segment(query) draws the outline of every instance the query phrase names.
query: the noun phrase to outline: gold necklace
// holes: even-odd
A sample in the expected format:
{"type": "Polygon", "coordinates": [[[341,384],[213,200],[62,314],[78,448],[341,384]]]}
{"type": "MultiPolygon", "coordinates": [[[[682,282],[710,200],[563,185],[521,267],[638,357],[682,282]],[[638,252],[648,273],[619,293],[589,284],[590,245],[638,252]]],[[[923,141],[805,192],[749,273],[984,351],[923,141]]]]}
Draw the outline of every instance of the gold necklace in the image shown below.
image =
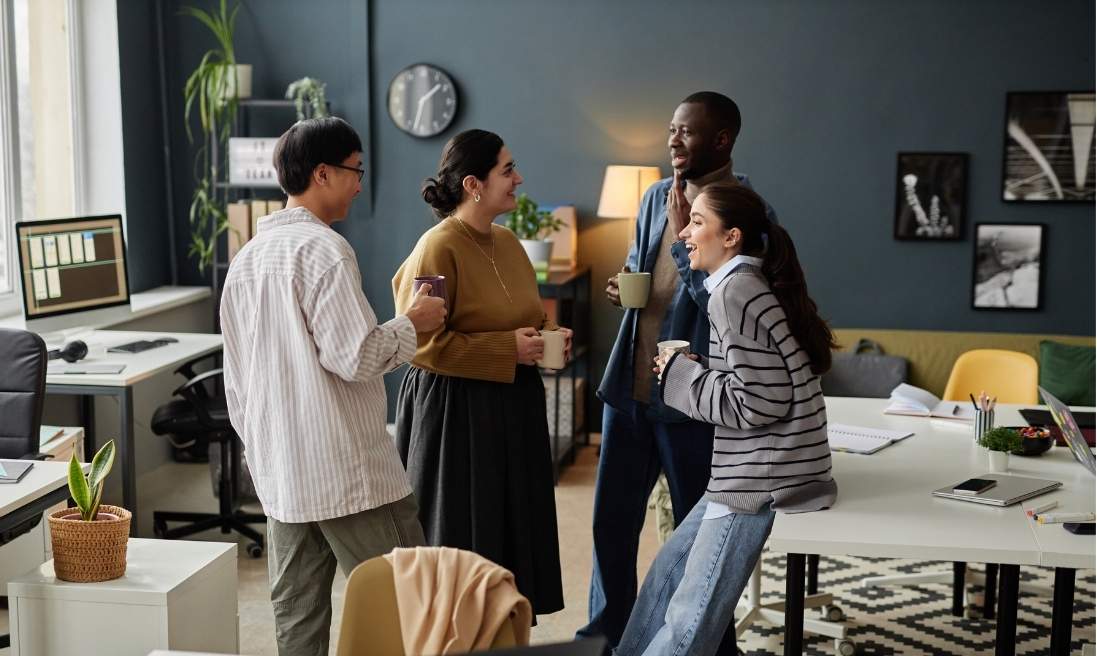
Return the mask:
{"type": "Polygon", "coordinates": [[[503,290],[508,299],[509,303],[513,304],[513,300],[497,268],[494,257],[495,243],[493,230],[491,233],[491,255],[489,256],[475,239],[469,229],[461,218],[453,216],[462,228],[467,236],[486,259],[488,259],[503,290]]]}

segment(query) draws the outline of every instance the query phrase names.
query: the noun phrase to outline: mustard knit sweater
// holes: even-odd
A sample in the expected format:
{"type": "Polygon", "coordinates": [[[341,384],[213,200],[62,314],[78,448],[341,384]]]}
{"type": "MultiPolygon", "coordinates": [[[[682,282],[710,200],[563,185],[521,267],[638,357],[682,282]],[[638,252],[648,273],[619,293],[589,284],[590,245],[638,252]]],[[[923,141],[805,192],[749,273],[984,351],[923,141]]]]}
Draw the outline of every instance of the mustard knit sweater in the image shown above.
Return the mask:
{"type": "Polygon", "coordinates": [[[405,313],[412,301],[414,277],[421,275],[445,275],[447,316],[445,324],[437,331],[418,334],[418,347],[412,365],[443,375],[508,383],[513,382],[517,363],[517,347],[514,332],[517,328],[556,329],[556,325],[546,319],[532,266],[517,237],[504,227],[492,223],[491,234],[481,233],[452,217],[444,220],[424,234],[392,280],[397,315],[405,313]]]}

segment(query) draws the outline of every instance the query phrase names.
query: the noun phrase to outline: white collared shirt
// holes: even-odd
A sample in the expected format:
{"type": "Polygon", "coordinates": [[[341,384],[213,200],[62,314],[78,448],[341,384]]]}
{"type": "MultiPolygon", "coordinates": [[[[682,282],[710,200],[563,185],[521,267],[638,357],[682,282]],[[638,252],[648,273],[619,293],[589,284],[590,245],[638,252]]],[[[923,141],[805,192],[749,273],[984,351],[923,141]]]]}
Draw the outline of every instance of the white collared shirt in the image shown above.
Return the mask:
{"type": "Polygon", "coordinates": [[[258,221],[258,233],[233,259],[224,286],[220,313],[224,342],[224,379],[230,421],[245,445],[247,464],[266,514],[282,522],[308,522],[341,517],[396,501],[410,495],[411,489],[394,442],[386,430],[387,404],[382,374],[414,357],[417,343],[414,325],[403,314],[380,326],[362,290],[361,278],[353,249],[345,239],[303,207],[279,211],[258,221]]]}
{"type": "Polygon", "coordinates": [[[740,254],[733,257],[722,265],[714,272],[709,275],[703,282],[706,290],[710,292],[740,264],[747,264],[761,268],[763,262],[763,258],[754,257],[740,254]]]}
{"type": "MultiPolygon", "coordinates": [[[[703,281],[705,288],[710,294],[739,264],[749,264],[760,268],[763,262],[762,258],[754,257],[740,254],[733,257],[718,268],[703,281]]],[[[703,519],[715,519],[731,514],[731,510],[727,505],[714,501],[709,501],[703,519]]]]}

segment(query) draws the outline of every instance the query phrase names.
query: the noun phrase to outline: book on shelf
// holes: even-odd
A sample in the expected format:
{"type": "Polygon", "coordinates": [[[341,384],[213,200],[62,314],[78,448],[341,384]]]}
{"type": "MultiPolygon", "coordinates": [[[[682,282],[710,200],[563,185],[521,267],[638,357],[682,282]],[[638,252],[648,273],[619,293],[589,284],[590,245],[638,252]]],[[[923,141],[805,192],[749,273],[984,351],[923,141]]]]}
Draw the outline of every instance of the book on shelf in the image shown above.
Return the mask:
{"type": "Polygon", "coordinates": [[[914,432],[863,427],[836,423],[829,423],[827,429],[828,441],[832,450],[861,454],[872,454],[894,443],[912,436],[914,432]]]}
{"type": "Polygon", "coordinates": [[[975,413],[974,407],[965,402],[943,401],[928,391],[903,382],[891,392],[889,405],[885,408],[884,413],[889,414],[929,417],[957,421],[973,421],[975,413]]]}

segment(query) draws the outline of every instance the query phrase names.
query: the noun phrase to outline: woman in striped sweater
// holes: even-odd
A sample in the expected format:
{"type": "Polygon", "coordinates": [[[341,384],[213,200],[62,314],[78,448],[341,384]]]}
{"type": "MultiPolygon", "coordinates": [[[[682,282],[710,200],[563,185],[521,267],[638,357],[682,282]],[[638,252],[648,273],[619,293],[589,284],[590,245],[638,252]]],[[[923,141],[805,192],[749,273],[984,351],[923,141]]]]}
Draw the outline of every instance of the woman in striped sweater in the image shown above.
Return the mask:
{"type": "Polygon", "coordinates": [[[655,371],[660,374],[664,403],[716,427],[710,478],[706,494],[661,549],[646,578],[617,651],[621,654],[715,654],[732,619],[734,608],[770,532],[776,512],[806,512],[829,508],[836,496],[826,432],[826,411],[819,378],[830,366],[833,335],[810,298],[794,246],[785,230],[767,220],[764,202],[750,189],[731,183],[713,183],[693,203],[689,223],[679,236],[686,241],[691,268],[705,271],[711,336],[708,357],[673,355],[656,357],[655,371]]]}

